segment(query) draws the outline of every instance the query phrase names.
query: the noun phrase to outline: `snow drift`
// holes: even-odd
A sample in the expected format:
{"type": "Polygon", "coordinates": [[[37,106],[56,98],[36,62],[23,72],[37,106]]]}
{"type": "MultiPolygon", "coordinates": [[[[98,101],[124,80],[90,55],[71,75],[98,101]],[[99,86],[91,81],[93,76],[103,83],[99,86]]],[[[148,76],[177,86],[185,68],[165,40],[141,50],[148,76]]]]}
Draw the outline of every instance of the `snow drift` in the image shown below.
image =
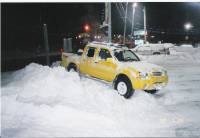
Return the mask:
{"type": "Polygon", "coordinates": [[[156,134],[151,130],[163,128],[164,129],[158,133],[165,134],[164,128],[169,126],[165,121],[171,121],[175,124],[179,122],[178,118],[172,116],[156,103],[155,99],[151,95],[137,91],[133,100],[126,100],[118,95],[109,85],[86,78],[80,78],[78,74],[66,72],[63,67],[59,67],[51,68],[32,63],[25,68],[12,74],[12,82],[5,84],[7,86],[2,88],[2,110],[3,114],[2,118],[3,136],[73,136],[114,136],[151,135],[156,134]]]}
{"type": "Polygon", "coordinates": [[[163,65],[168,69],[170,81],[166,89],[155,95],[148,94],[141,91],[136,91],[133,97],[129,100],[127,100],[117,94],[111,85],[93,79],[82,77],[78,74],[74,72],[67,72],[63,67],[57,66],[52,68],[40,65],[34,63],[30,64],[23,69],[13,72],[2,73],[2,84],[1,88],[2,94],[1,98],[2,106],[2,130],[1,135],[4,137],[54,137],[85,136],[89,137],[94,136],[198,136],[200,128],[200,120],[198,116],[200,112],[199,107],[200,96],[198,83],[200,82],[199,60],[195,59],[198,55],[187,53],[164,56],[155,56],[144,57],[146,60],[163,65]],[[183,54],[189,55],[194,60],[191,62],[182,59],[183,54]]]}

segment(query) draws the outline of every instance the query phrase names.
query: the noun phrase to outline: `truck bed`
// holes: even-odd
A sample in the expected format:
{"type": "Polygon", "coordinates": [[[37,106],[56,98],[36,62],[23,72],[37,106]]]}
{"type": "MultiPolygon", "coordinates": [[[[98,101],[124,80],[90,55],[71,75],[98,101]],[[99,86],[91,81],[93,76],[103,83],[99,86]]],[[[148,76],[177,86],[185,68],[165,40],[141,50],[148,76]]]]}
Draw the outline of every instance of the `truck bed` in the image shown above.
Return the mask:
{"type": "Polygon", "coordinates": [[[80,55],[73,53],[67,53],[63,52],[62,55],[62,65],[65,67],[67,67],[69,63],[75,63],[77,65],[81,64],[80,63],[80,61],[81,55],[80,55]]]}

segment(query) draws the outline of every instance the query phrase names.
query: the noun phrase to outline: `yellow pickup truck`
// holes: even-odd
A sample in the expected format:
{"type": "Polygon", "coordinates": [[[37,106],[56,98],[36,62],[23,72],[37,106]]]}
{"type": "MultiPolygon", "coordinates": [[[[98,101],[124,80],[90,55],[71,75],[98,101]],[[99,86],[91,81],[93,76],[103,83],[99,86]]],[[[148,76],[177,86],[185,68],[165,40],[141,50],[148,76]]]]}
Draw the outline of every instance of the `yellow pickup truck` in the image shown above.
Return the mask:
{"type": "Polygon", "coordinates": [[[167,71],[163,68],[157,65],[152,64],[141,61],[136,54],[127,48],[119,44],[106,43],[96,42],[92,42],[87,44],[81,54],[75,54],[62,52],[62,59],[61,64],[69,71],[73,69],[74,70],[82,74],[89,75],[89,76],[104,80],[113,83],[114,89],[116,89],[120,95],[126,98],[130,98],[136,89],[143,90],[150,93],[155,93],[162,88],[166,86],[168,82],[168,78],[167,71]]]}

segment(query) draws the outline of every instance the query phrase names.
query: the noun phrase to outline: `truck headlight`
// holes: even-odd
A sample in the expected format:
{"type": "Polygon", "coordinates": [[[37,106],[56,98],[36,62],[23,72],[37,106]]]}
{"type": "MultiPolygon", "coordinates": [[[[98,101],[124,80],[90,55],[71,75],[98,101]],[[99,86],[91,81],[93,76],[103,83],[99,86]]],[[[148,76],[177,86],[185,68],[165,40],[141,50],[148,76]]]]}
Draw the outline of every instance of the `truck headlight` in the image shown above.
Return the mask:
{"type": "Polygon", "coordinates": [[[143,72],[139,72],[139,74],[140,78],[145,79],[147,79],[148,75],[148,74],[143,72]]]}

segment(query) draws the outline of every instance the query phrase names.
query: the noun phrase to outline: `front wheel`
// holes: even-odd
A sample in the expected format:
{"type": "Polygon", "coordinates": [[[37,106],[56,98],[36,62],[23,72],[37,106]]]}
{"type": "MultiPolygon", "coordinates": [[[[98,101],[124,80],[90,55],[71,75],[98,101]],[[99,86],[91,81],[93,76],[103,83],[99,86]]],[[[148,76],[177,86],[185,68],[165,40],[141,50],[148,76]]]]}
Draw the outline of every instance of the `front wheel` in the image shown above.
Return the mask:
{"type": "Polygon", "coordinates": [[[121,77],[117,79],[114,86],[115,88],[118,92],[118,94],[121,94],[119,95],[124,96],[124,98],[128,99],[129,98],[133,95],[134,91],[134,88],[133,90],[132,85],[129,79],[125,77],[121,77]]]}

